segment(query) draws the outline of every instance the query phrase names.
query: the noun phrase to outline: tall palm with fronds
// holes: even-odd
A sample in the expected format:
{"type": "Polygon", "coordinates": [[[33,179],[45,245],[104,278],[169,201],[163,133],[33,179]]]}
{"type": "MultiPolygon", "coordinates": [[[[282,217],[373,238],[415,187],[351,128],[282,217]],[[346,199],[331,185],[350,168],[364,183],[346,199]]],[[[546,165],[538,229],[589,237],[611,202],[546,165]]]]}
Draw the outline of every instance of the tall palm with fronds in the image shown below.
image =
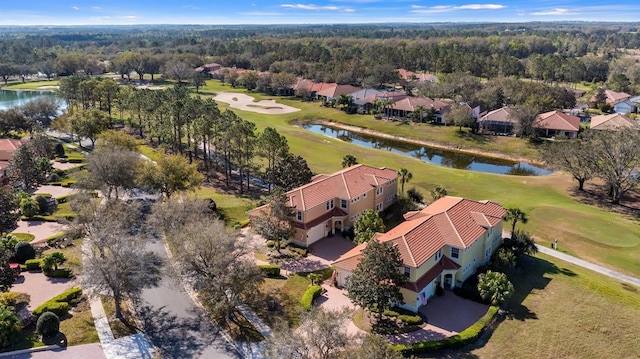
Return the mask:
{"type": "Polygon", "coordinates": [[[409,170],[405,168],[401,168],[397,173],[400,178],[401,188],[401,193],[404,194],[404,185],[412,179],[412,174],[409,170]]]}
{"type": "Polygon", "coordinates": [[[519,222],[523,224],[525,224],[529,221],[525,213],[518,208],[508,208],[506,213],[503,218],[504,221],[507,221],[511,223],[511,233],[514,233],[515,231],[516,224],[519,222]]]}
{"type": "Polygon", "coordinates": [[[441,198],[446,196],[447,194],[445,187],[439,185],[432,189],[430,193],[433,201],[435,201],[441,198]]]}
{"type": "Polygon", "coordinates": [[[350,154],[348,154],[344,156],[341,164],[343,169],[344,168],[345,168],[353,166],[357,164],[358,164],[356,157],[350,154]]]}

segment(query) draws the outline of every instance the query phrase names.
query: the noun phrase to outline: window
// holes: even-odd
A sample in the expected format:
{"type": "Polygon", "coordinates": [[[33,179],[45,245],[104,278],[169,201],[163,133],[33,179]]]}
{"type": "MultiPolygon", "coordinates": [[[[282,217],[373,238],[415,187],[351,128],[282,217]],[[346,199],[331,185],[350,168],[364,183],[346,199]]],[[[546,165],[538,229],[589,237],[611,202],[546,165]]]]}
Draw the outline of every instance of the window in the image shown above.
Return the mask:
{"type": "Polygon", "coordinates": [[[383,204],[381,203],[376,204],[376,207],[375,207],[377,211],[382,211],[383,207],[383,204]]]}
{"type": "Polygon", "coordinates": [[[341,199],[341,208],[346,209],[347,207],[347,200],[341,199]]]}
{"type": "Polygon", "coordinates": [[[367,193],[364,193],[363,196],[363,198],[366,198],[367,197],[367,193]]]}
{"type": "Polygon", "coordinates": [[[459,258],[459,252],[460,252],[459,248],[453,248],[452,246],[451,251],[451,257],[454,258],[459,258]]]}
{"type": "Polygon", "coordinates": [[[334,208],[334,201],[333,199],[329,201],[326,204],[326,209],[327,211],[334,208]]]}
{"type": "Polygon", "coordinates": [[[302,211],[297,211],[297,219],[298,221],[302,221],[303,217],[302,211]]]}
{"type": "Polygon", "coordinates": [[[442,251],[440,248],[440,251],[439,249],[437,253],[436,251],[435,258],[436,263],[442,256],[442,251]]]}
{"type": "Polygon", "coordinates": [[[383,192],[383,187],[381,186],[379,187],[377,187],[376,191],[376,195],[381,195],[383,192]]]}
{"type": "Polygon", "coordinates": [[[410,278],[411,274],[411,268],[408,266],[404,266],[403,271],[404,275],[406,278],[410,278]]]}

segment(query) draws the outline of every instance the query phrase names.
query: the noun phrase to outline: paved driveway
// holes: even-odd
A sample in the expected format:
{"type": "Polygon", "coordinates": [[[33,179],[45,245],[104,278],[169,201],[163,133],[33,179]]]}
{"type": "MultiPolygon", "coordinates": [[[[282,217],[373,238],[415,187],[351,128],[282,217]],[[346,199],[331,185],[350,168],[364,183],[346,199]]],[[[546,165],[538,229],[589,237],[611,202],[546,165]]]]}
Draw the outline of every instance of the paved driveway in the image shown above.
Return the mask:
{"type": "Polygon", "coordinates": [[[29,311],[31,311],[46,301],[72,287],[76,284],[73,280],[65,278],[51,278],[46,276],[40,272],[32,272],[24,271],[18,279],[13,285],[11,289],[12,292],[20,292],[30,294],[30,301],[27,307],[29,311]]]}
{"type": "Polygon", "coordinates": [[[11,233],[26,233],[31,234],[35,236],[34,240],[31,241],[32,244],[36,244],[43,243],[47,237],[57,233],[62,232],[65,228],[65,226],[61,224],[56,222],[36,221],[23,221],[21,220],[17,222],[17,227],[11,233]]]}
{"type": "Polygon", "coordinates": [[[322,239],[310,246],[311,252],[307,257],[298,260],[285,262],[281,264],[281,268],[288,271],[297,273],[302,272],[308,272],[315,271],[327,268],[331,265],[331,262],[335,260],[355,246],[353,242],[347,240],[340,235],[335,235],[332,237],[327,237],[322,239]]]}
{"type": "Polygon", "coordinates": [[[446,290],[444,295],[439,297],[437,296],[431,298],[426,306],[424,306],[420,309],[420,313],[424,314],[427,318],[429,324],[455,334],[459,333],[472,325],[484,315],[488,311],[488,306],[458,296],[449,290],[446,290]]]}

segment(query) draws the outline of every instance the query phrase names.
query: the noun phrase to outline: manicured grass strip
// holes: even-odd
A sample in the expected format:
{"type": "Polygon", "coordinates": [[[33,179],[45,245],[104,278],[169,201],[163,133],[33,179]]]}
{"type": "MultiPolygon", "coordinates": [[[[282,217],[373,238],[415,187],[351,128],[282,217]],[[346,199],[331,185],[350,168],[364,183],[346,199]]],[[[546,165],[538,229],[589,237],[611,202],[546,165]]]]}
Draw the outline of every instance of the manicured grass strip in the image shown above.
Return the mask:
{"type": "Polygon", "coordinates": [[[57,86],[60,82],[57,80],[44,80],[42,81],[37,81],[21,83],[15,83],[5,87],[2,89],[9,90],[28,90],[49,91],[54,91],[54,88],[40,89],[40,87],[53,86],[57,86]]]}

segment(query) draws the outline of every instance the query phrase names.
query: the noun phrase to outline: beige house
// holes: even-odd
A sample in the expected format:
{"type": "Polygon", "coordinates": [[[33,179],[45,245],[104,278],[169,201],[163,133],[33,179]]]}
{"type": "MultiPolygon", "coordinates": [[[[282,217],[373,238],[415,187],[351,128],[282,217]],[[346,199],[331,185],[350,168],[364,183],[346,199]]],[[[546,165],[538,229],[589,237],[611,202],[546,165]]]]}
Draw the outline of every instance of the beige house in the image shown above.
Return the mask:
{"type": "MultiPolygon", "coordinates": [[[[308,246],[330,234],[350,228],[364,210],[369,209],[382,211],[389,207],[395,200],[397,196],[397,171],[387,168],[378,168],[360,164],[342,170],[330,175],[321,174],[314,177],[310,183],[287,192],[289,204],[293,209],[294,215],[293,221],[295,228],[295,235],[290,241],[303,246],[308,246]]],[[[262,206],[248,212],[249,216],[259,216],[267,207],[262,206]]]]}
{"type": "Polygon", "coordinates": [[[626,116],[616,113],[612,113],[614,114],[593,116],[590,122],[590,128],[594,130],[615,130],[623,128],[638,128],[638,123],[626,116]]]}
{"type": "MultiPolygon", "coordinates": [[[[415,312],[434,295],[438,286],[449,288],[459,286],[483,264],[487,263],[501,242],[503,217],[506,211],[501,205],[490,201],[475,201],[463,198],[447,196],[438,200],[422,210],[405,214],[405,221],[387,232],[375,234],[374,239],[385,242],[390,241],[398,247],[405,267],[399,269],[407,276],[407,282],[401,289],[405,302],[401,307],[415,312]]],[[[336,268],[338,285],[344,286],[346,278],[350,275],[360,261],[365,244],[361,244],[338,258],[332,265],[336,268]]]]}
{"type": "Polygon", "coordinates": [[[533,125],[535,131],[540,135],[546,137],[551,137],[551,136],[570,139],[576,139],[580,128],[580,121],[579,117],[570,115],[558,110],[554,110],[546,113],[539,114],[536,118],[533,125]]]}

